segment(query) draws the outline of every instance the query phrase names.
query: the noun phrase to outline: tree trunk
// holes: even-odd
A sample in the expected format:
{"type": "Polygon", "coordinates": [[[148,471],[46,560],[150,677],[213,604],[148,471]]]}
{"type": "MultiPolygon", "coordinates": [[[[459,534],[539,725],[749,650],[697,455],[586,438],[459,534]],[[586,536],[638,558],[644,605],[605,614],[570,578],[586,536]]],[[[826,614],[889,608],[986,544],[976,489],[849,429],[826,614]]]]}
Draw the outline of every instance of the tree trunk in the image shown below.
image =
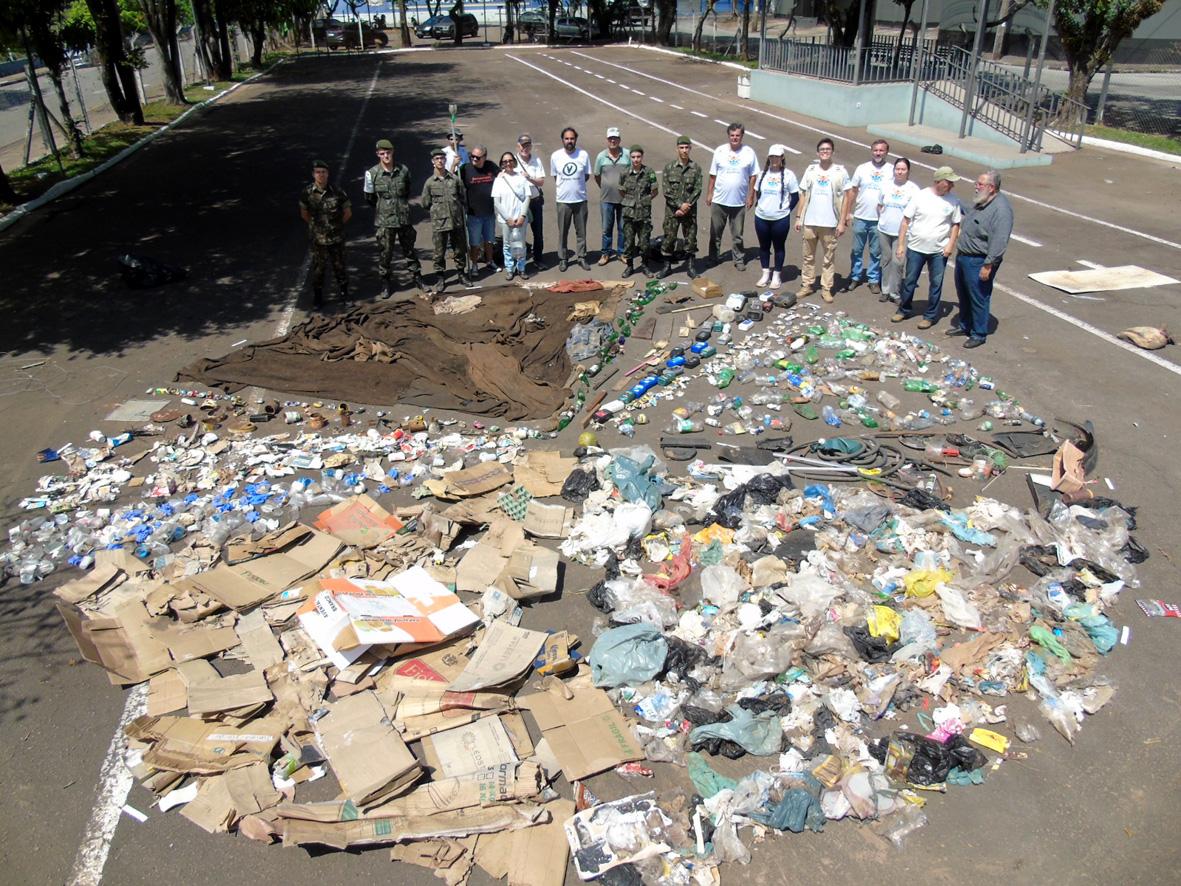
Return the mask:
{"type": "Polygon", "coordinates": [[[232,79],[233,71],[233,58],[230,47],[228,29],[228,18],[226,14],[224,0],[213,0],[213,6],[216,17],[216,29],[217,57],[214,62],[215,77],[219,80],[228,81],[232,79]]]}
{"type": "Polygon", "coordinates": [[[192,0],[197,36],[196,47],[202,70],[204,76],[211,79],[215,78],[221,67],[219,59],[220,55],[215,37],[216,27],[212,12],[211,5],[212,0],[192,0]]]}
{"type": "Polygon", "coordinates": [[[896,71],[899,65],[902,46],[904,41],[906,30],[909,24],[914,0],[904,1],[902,4],[904,8],[904,16],[892,60],[892,68],[896,71]]]}
{"type": "Polygon", "coordinates": [[[135,73],[128,62],[123,42],[117,0],[85,0],[95,25],[96,39],[96,49],[103,71],[103,80],[112,108],[123,123],[142,125],[144,120],[136,86],[135,73]]]}
{"type": "Polygon", "coordinates": [[[750,46],[751,0],[742,0],[743,4],[741,18],[741,49],[742,57],[747,60],[751,59],[750,46]]]}
{"type": "Polygon", "coordinates": [[[177,17],[176,0],[138,0],[138,5],[144,16],[153,39],[164,71],[165,98],[168,103],[178,105],[188,104],[184,94],[183,76],[180,67],[176,22],[177,17]]]}
{"type": "Polygon", "coordinates": [[[82,133],[72,114],[63,81],[63,71],[61,67],[47,64],[47,69],[59,102],[59,112],[61,116],[61,123],[66,132],[70,156],[76,159],[81,157],[85,154],[82,133]]]}
{"type": "Polygon", "coordinates": [[[407,11],[407,4],[406,0],[398,0],[398,4],[400,21],[400,39],[402,48],[409,48],[412,44],[411,32],[409,27],[407,11]]]}
{"type": "Polygon", "coordinates": [[[698,20],[695,29],[692,41],[692,49],[696,52],[700,52],[702,48],[702,36],[705,23],[710,15],[716,15],[715,8],[716,0],[707,0],[707,5],[706,9],[698,20]]]}
{"type": "Polygon", "coordinates": [[[250,30],[249,35],[251,42],[252,50],[251,65],[256,70],[261,70],[263,66],[263,54],[265,42],[265,30],[261,23],[256,23],[250,30]]]}
{"type": "Polygon", "coordinates": [[[14,204],[18,203],[19,199],[12,186],[1,164],[0,166],[0,200],[10,204],[14,204]]]}
{"type": "Polygon", "coordinates": [[[656,35],[656,41],[661,45],[671,45],[671,32],[676,20],[677,6],[675,0],[658,0],[656,7],[659,13],[656,35]]]}

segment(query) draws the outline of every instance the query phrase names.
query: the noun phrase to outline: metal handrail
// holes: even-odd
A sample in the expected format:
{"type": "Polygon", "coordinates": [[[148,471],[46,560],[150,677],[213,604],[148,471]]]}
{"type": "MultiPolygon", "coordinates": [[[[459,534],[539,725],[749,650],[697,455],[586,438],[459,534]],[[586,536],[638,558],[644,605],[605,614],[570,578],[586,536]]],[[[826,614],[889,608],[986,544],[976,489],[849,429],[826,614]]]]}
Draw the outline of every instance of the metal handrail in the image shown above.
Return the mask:
{"type": "MultiPolygon", "coordinates": [[[[877,37],[863,48],[860,70],[856,64],[856,48],[833,46],[818,37],[761,41],[760,50],[760,68],[820,79],[854,84],[867,83],[909,82],[913,76],[912,59],[915,49],[913,41],[905,42],[900,48],[896,41],[877,37]]],[[[919,48],[920,55],[925,53],[938,57],[951,47],[940,46],[935,40],[924,40],[919,48]]]]}

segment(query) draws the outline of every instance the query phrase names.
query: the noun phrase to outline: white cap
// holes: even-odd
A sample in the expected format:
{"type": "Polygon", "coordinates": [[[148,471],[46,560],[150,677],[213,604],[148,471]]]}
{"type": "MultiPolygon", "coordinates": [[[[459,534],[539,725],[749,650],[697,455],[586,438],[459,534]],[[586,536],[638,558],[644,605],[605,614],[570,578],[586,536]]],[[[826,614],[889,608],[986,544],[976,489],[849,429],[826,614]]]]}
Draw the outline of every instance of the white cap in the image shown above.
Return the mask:
{"type": "Polygon", "coordinates": [[[621,130],[617,127],[609,127],[606,132],[606,137],[610,138],[613,137],[621,137],[621,130]]]}
{"type": "Polygon", "coordinates": [[[767,156],[775,156],[784,157],[786,153],[785,145],[776,143],[776,144],[771,145],[767,152],[767,156]]]}

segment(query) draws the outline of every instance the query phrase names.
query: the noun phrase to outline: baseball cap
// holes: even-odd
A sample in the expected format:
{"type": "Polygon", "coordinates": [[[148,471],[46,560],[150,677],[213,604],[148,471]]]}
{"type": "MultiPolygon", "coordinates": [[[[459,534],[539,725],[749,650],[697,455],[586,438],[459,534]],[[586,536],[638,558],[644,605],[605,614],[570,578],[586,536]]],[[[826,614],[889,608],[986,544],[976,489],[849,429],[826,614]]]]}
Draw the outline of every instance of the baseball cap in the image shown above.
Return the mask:
{"type": "Polygon", "coordinates": [[[431,158],[438,156],[446,156],[446,152],[442,147],[437,147],[431,151],[431,158]]]}
{"type": "Polygon", "coordinates": [[[518,144],[531,143],[532,141],[532,135],[526,132],[520,134],[517,140],[518,144]]]}
{"type": "Polygon", "coordinates": [[[691,145],[692,141],[689,136],[682,135],[677,138],[676,143],[678,145],[691,145]]]}
{"type": "Polygon", "coordinates": [[[770,146],[767,152],[767,157],[773,156],[784,157],[786,152],[785,146],[777,143],[770,146]]]}
{"type": "Polygon", "coordinates": [[[314,159],[312,165],[313,169],[323,168],[324,169],[329,169],[328,163],[323,160],[319,159],[314,159]]]}
{"type": "Polygon", "coordinates": [[[392,150],[393,146],[390,140],[384,138],[377,141],[375,147],[378,150],[392,150]]]}
{"type": "Polygon", "coordinates": [[[638,144],[634,144],[630,146],[628,153],[637,153],[644,154],[644,149],[642,145],[638,144]]]}
{"type": "Polygon", "coordinates": [[[613,137],[621,137],[621,130],[617,127],[609,127],[606,132],[606,137],[610,138],[613,137]]]}
{"type": "Polygon", "coordinates": [[[933,177],[934,182],[944,181],[955,182],[963,178],[955,173],[952,167],[948,166],[942,166],[935,170],[933,177]]]}
{"type": "MultiPolygon", "coordinates": [[[[460,129],[455,129],[453,133],[454,137],[458,140],[463,140],[463,133],[460,129]]],[[[449,140],[453,134],[449,134],[448,136],[449,140]]]]}

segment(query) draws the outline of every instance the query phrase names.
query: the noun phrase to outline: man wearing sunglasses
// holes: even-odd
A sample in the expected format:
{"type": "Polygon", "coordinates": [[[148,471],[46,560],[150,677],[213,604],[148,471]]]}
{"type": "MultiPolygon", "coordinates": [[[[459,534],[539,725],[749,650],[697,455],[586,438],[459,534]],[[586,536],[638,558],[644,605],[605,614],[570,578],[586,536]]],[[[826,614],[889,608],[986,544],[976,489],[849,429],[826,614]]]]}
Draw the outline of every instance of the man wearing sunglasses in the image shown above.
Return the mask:
{"type": "Polygon", "coordinates": [[[493,184],[499,172],[497,165],[487,159],[487,148],[483,145],[476,145],[471,150],[471,161],[462,166],[460,176],[464,186],[468,210],[467,229],[470,262],[468,272],[469,280],[476,278],[481,257],[488,271],[496,270],[493,254],[495,239],[495,210],[493,198],[493,184]]]}

